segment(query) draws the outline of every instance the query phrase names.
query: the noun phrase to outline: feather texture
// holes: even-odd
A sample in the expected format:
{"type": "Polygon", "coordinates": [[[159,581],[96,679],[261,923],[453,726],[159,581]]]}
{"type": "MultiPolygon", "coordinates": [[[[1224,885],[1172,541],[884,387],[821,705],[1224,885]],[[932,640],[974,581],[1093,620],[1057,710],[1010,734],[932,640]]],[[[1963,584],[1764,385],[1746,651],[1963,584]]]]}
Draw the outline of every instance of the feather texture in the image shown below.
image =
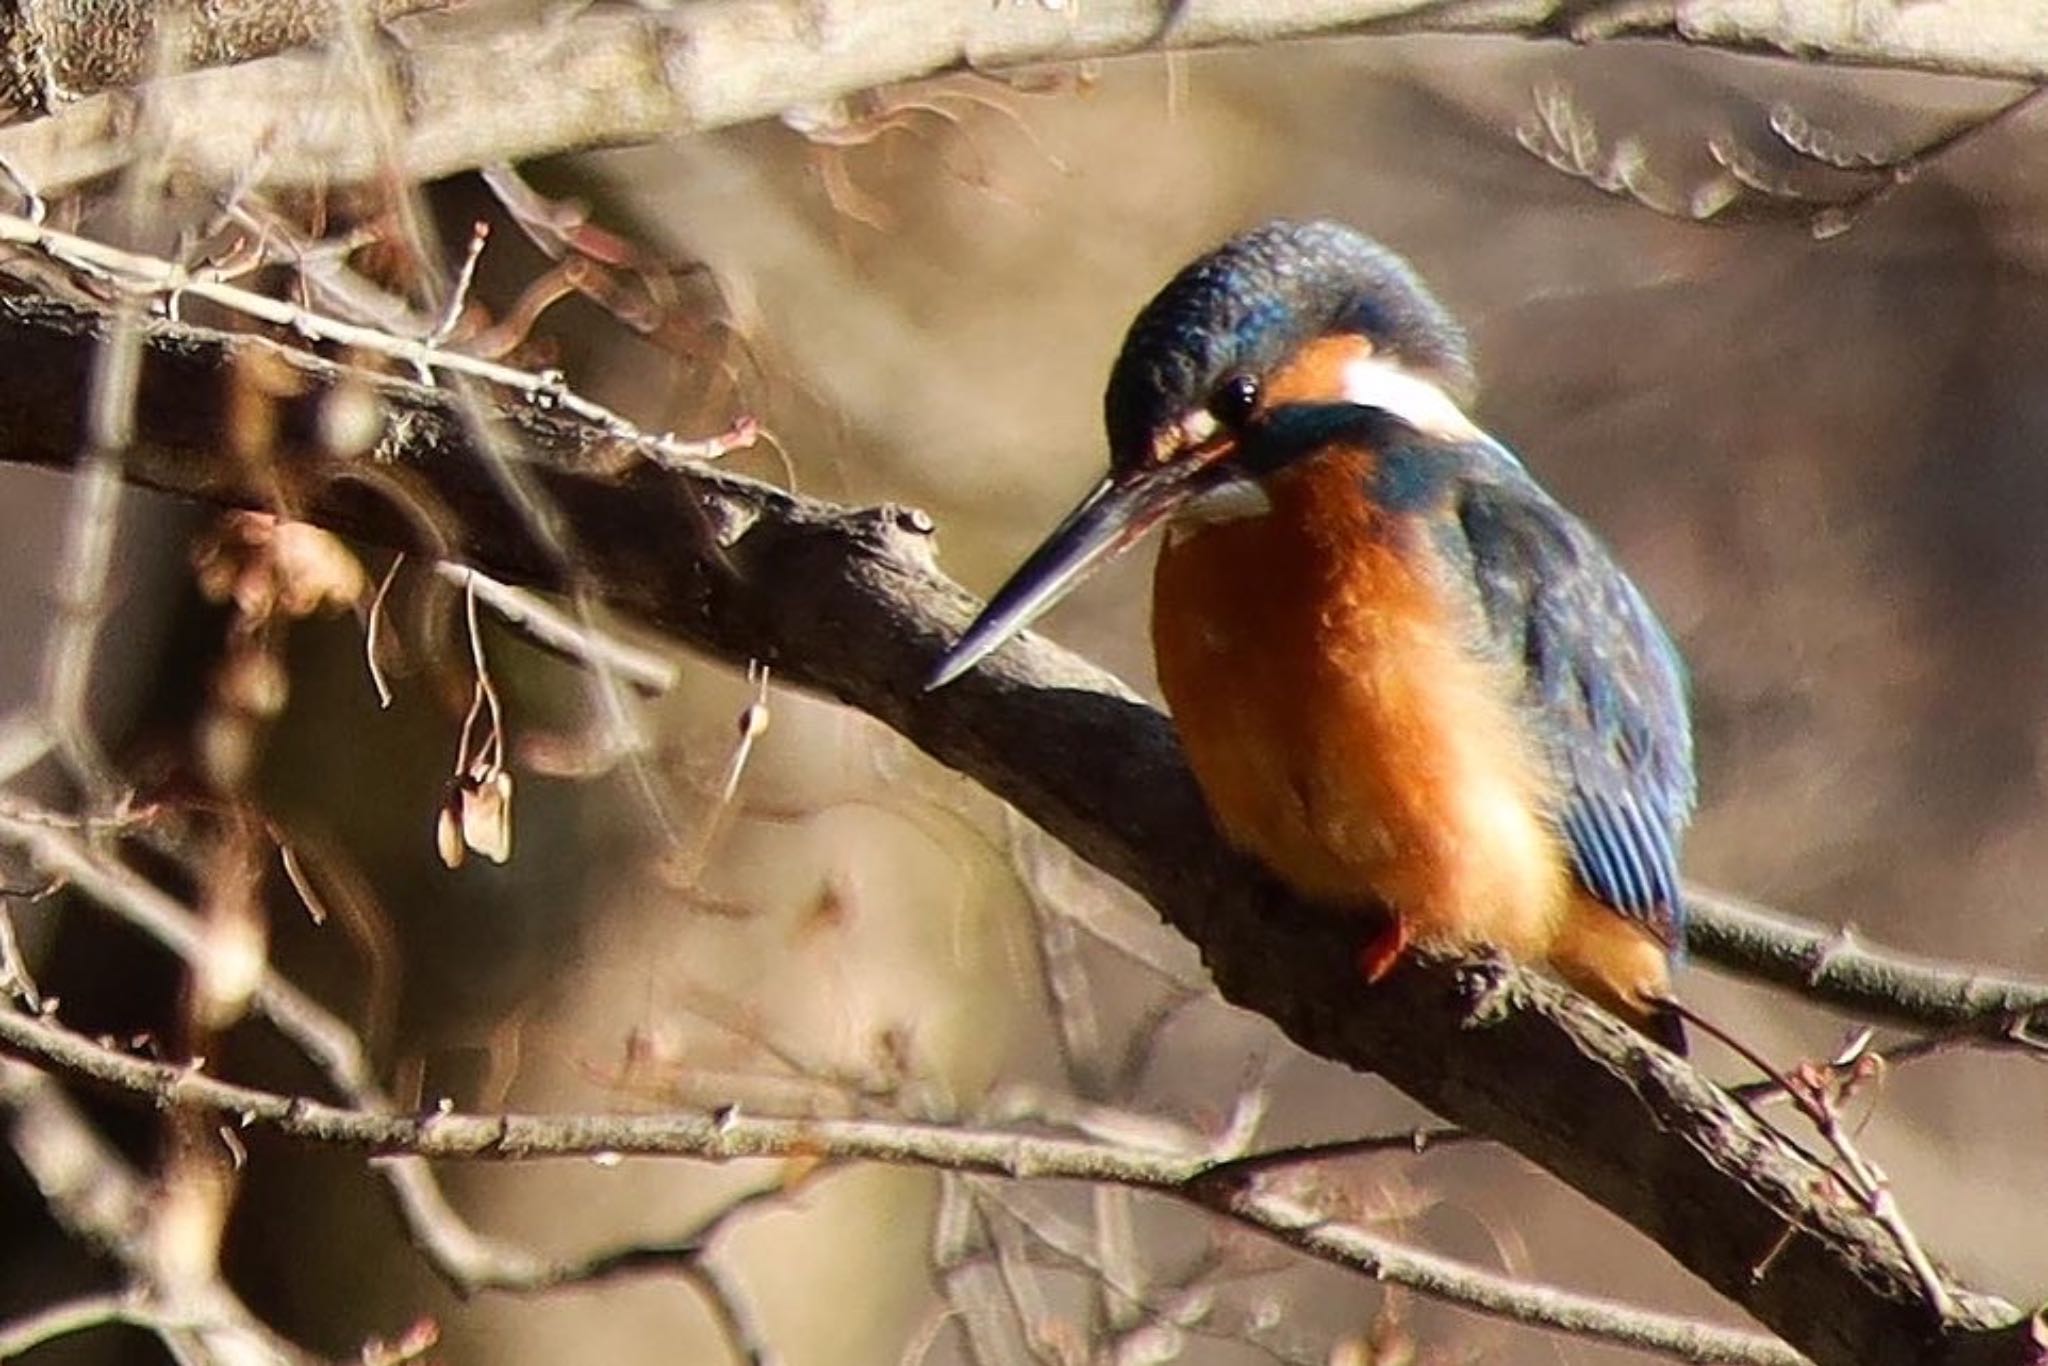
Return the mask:
{"type": "Polygon", "coordinates": [[[1505,452],[1474,446],[1459,452],[1453,532],[1482,610],[1490,648],[1516,663],[1522,676],[1521,703],[1533,731],[1543,737],[1559,773],[1563,807],[1555,815],[1569,845],[1574,877],[1599,900],[1648,926],[1674,951],[1683,938],[1683,903],[1679,888],[1678,843],[1696,800],[1692,747],[1680,658],[1651,609],[1593,534],[1545,493],[1505,452]]]}

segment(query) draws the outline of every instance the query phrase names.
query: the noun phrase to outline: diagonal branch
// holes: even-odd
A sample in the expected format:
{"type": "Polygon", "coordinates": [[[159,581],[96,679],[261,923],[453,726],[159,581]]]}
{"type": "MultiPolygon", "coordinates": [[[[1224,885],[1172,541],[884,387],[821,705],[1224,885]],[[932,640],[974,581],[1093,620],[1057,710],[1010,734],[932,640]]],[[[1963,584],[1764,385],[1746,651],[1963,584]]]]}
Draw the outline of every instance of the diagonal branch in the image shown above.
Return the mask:
{"type": "MultiPolygon", "coordinates": [[[[508,414],[575,544],[578,569],[611,605],[731,661],[763,660],[783,679],[859,705],[996,792],[1084,856],[1138,890],[1199,947],[1226,997],[1273,1020],[1310,1051],[1384,1076],[1443,1117],[1507,1142],[1666,1247],[1677,1259],[1825,1366],[2036,1361],[2014,1309],[1959,1287],[1951,1315],[1935,1314],[1889,1234],[1723,1093],[1568,992],[1499,964],[1411,965],[1369,992],[1352,975],[1351,929],[1287,896],[1220,847],[1164,718],[1099,671],[1043,641],[1029,639],[939,695],[920,691],[934,657],[966,620],[973,601],[934,569],[930,520],[897,506],[851,512],[707,470],[673,472],[642,464],[611,474],[605,440],[549,412],[526,406],[508,414]]],[[[452,550],[504,581],[559,586],[558,560],[533,541],[442,393],[382,379],[383,434],[369,463],[307,453],[285,476],[304,515],[335,529],[401,546],[414,544],[421,515],[446,528],[452,550]]],[[[220,453],[227,372],[240,352],[271,351],[305,374],[307,412],[287,417],[286,430],[318,430],[312,410],[341,374],[335,366],[264,341],[151,321],[128,478],[221,504],[260,505],[272,492],[220,453]]],[[[42,300],[0,300],[0,353],[15,380],[0,390],[1,459],[68,469],[82,448],[79,395],[100,317],[42,300]]]]}

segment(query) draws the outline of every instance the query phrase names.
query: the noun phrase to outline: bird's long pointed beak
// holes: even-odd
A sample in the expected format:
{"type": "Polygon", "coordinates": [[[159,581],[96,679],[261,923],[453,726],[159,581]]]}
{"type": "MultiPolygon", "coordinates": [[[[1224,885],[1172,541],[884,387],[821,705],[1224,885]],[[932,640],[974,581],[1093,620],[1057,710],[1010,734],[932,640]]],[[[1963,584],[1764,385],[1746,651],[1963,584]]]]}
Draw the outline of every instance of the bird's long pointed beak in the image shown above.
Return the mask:
{"type": "Polygon", "coordinates": [[[942,658],[925,687],[937,689],[959,677],[1033,623],[1097,568],[1123,553],[1203,486],[1201,474],[1213,459],[1185,460],[1103,480],[1080,502],[999,589],[956,644],[942,658]]]}

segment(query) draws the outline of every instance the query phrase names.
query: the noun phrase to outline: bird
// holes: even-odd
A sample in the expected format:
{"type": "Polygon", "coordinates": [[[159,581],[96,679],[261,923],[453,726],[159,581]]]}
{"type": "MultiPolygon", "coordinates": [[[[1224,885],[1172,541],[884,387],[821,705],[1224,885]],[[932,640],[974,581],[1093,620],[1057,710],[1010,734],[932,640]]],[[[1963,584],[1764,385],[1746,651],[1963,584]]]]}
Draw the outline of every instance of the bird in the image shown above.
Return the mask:
{"type": "Polygon", "coordinates": [[[1477,384],[1466,334],[1405,259],[1356,229],[1333,221],[1275,221],[1239,234],[1180,270],[1135,317],[1112,369],[1103,403],[1110,470],[1004,584],[938,664],[928,686],[942,686],[979,664],[1098,568],[1165,524],[1154,580],[1151,628],[1158,684],[1200,790],[1222,836],[1306,901],[1384,920],[1361,937],[1360,972],[1376,984],[1414,947],[1445,953],[1497,952],[1547,969],[1654,1041],[1683,1053],[1686,1015],[1670,985],[1685,931],[1678,854],[1697,796],[1684,666],[1666,628],[1596,534],[1541,487],[1514,452],[1468,416],[1477,384]]]}

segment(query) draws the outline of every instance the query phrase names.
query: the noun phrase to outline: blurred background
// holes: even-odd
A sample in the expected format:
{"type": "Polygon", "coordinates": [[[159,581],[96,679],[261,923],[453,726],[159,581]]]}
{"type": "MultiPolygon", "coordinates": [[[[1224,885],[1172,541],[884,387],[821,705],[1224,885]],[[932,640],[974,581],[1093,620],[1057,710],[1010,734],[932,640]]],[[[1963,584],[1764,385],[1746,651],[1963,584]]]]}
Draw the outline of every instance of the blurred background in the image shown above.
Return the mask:
{"type": "MultiPolygon", "coordinates": [[[[1478,416],[1609,540],[1671,627],[1692,667],[1704,799],[1686,863],[1693,878],[1920,952],[2048,975],[2048,547],[2046,183],[2031,171],[2043,116],[2025,112],[1961,142],[1907,183],[1816,166],[1771,130],[1786,111],[1879,156],[1928,143],[2012,97],[1985,83],[1844,73],[1642,46],[1590,51],[1498,41],[1371,40],[1107,64],[1012,85],[961,79],[668,146],[565,158],[528,175],[681,270],[683,335],[656,347],[581,300],[553,309],[535,330],[577,387],[652,426],[709,432],[750,411],[775,435],[733,467],[839,501],[906,500],[934,513],[947,570],[986,592],[1050,526],[1100,468],[1099,393],[1129,317],[1182,262],[1239,228],[1278,215],[1341,217],[1406,253],[1471,329],[1483,382],[1478,416]],[[1545,164],[1542,110],[1600,142],[1584,169],[1636,192],[1617,195],[1545,164]],[[1753,181],[1709,224],[1655,211],[1711,202],[1753,181]]],[[[492,631],[521,789],[512,862],[443,868],[432,834],[462,715],[425,666],[380,710],[345,618],[292,632],[290,705],[267,742],[259,789],[276,822],[349,888],[344,913],[315,928],[282,885],[272,897],[275,962],[368,1032],[388,1076],[467,1108],[599,1109],[740,1103],[747,1111],[1071,1122],[1117,1137],[1157,1121],[1214,1134],[1263,1093],[1262,1145],[1393,1131],[1425,1118],[1390,1088],[1298,1054],[1268,1026],[1196,992],[1198,968],[1143,907],[864,716],[778,689],[731,803],[719,801],[755,682],[697,658],[648,710],[683,837],[664,840],[629,774],[578,772],[596,711],[573,669],[492,631]]],[[[720,1233],[716,1256],[783,1362],[1069,1361],[1116,1339],[1127,1361],[1317,1359],[1349,1340],[1347,1361],[1623,1362],[1628,1355],[1483,1321],[1316,1269],[1152,1202],[890,1171],[635,1163],[452,1169],[454,1197],[479,1226],[564,1254],[679,1233],[742,1190],[782,1189],[720,1233]],[[1148,1292],[1150,1309],[1101,1290],[1065,1237],[1148,1292]],[[1182,1334],[1161,1307],[1189,1285],[1215,1292],[1182,1334]]],[[[227,1247],[230,1279],[283,1332],[335,1358],[429,1315],[448,1362],[718,1362],[731,1347],[691,1286],[659,1275],[540,1297],[455,1300],[413,1253],[362,1162],[253,1139],[227,1247]]],[[[2048,1280],[2037,1209],[2048,1190],[2048,1081],[2020,1060],[1958,1052],[1898,1069],[1877,1089],[1863,1138],[1925,1241],[1969,1283],[2031,1304],[2048,1280]]],[[[1725,1320],[1733,1313],[1634,1233],[1502,1149],[1470,1145],[1333,1163],[1314,1177],[1388,1232],[1515,1273],[1725,1320]]],[[[187,587],[193,509],[134,496],[122,527],[116,648],[100,660],[103,725],[133,772],[184,745],[222,623],[187,587]]],[[[79,1028],[118,1034],[160,1027],[180,988],[170,964],[85,905],[60,898],[15,906],[42,984],[79,1028]]],[[[31,696],[49,623],[66,485],[5,472],[6,705],[31,696]]],[[[103,1282],[103,1272],[49,1223],[23,1174],[0,1155],[0,1317],[103,1282]]],[[[1695,1006],[1782,1060],[1834,1052],[1848,1023],[1694,965],[1681,984],[1695,1006]]],[[[1079,593],[1043,629],[1149,688],[1144,556],[1079,593]]],[[[315,1080],[252,1027],[216,1070],[299,1090],[315,1080]]],[[[72,1339],[33,1358],[61,1364],[160,1361],[154,1341],[116,1330],[72,1339]]],[[[502,310],[539,268],[511,233],[495,235],[476,297],[502,310]]],[[[468,179],[430,189],[452,256],[494,204],[468,179]]],[[[147,1117],[106,1111],[108,1129],[147,1161],[156,1135],[147,1117]]]]}

